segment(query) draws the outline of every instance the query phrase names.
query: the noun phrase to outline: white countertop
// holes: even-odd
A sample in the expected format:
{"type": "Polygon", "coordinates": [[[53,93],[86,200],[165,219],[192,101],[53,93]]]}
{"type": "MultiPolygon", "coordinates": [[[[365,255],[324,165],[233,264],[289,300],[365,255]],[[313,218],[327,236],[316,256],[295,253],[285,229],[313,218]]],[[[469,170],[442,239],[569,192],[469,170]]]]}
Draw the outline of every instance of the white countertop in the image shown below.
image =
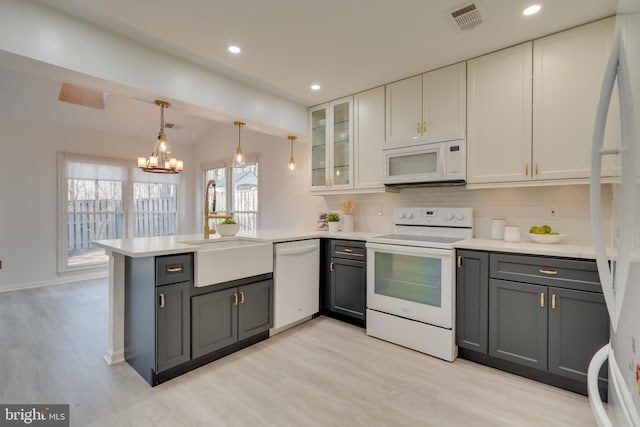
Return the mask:
{"type": "Polygon", "coordinates": [[[98,240],[93,242],[96,246],[131,257],[141,257],[193,252],[198,251],[198,244],[209,241],[247,239],[275,243],[316,238],[325,238],[355,240],[360,240],[364,241],[371,237],[378,235],[380,233],[348,232],[341,232],[331,233],[327,231],[319,231],[311,229],[287,229],[270,229],[250,231],[242,231],[233,237],[222,237],[218,234],[212,235],[210,239],[204,239],[202,234],[194,234],[165,237],[154,237],[104,240],[98,240]]]}
{"type": "Polygon", "coordinates": [[[523,241],[516,243],[512,243],[501,240],[479,239],[469,239],[455,243],[455,248],[501,252],[521,253],[526,254],[563,257],[589,259],[595,259],[595,251],[593,246],[589,245],[572,245],[559,243],[555,244],[541,244],[529,241],[523,241]]]}

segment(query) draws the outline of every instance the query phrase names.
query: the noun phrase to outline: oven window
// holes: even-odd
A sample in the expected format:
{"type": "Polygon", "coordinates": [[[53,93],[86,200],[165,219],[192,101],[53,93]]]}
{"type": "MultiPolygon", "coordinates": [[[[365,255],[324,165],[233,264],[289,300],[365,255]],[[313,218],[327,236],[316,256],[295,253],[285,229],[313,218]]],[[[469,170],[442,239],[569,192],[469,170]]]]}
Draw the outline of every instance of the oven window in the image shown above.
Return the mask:
{"type": "Polygon", "coordinates": [[[429,305],[437,307],[441,307],[441,260],[437,258],[432,258],[421,256],[415,256],[375,252],[375,294],[387,296],[429,305]]]}
{"type": "Polygon", "coordinates": [[[399,156],[389,157],[388,162],[389,172],[389,176],[401,176],[419,174],[429,174],[438,173],[438,152],[434,151],[430,152],[415,154],[415,153],[399,156]]]}

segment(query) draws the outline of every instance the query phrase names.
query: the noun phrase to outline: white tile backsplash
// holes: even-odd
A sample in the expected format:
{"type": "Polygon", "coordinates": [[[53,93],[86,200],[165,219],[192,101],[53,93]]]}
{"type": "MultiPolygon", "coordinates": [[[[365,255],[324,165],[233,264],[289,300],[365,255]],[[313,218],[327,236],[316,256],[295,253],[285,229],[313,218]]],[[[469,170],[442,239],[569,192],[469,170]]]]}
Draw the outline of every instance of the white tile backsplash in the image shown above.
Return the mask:
{"type": "MultiPolygon", "coordinates": [[[[324,196],[327,209],[340,209],[340,204],[346,200],[352,200],[355,206],[354,213],[355,227],[356,231],[388,233],[393,229],[393,208],[415,206],[435,207],[442,206],[468,206],[474,208],[474,233],[477,238],[489,238],[492,217],[505,217],[508,224],[521,226],[522,240],[527,240],[526,234],[532,225],[548,224],[555,230],[569,236],[563,243],[576,244],[592,244],[592,239],[589,202],[589,185],[571,185],[569,186],[556,186],[468,190],[464,187],[406,188],[397,193],[391,193],[338,196],[324,196]],[[552,207],[557,208],[557,217],[553,219],[548,217],[548,210],[552,207]]],[[[611,216],[612,190],[610,185],[604,185],[602,194],[605,219],[611,216]]],[[[610,234],[611,224],[608,218],[604,229],[610,234]]],[[[609,240],[609,234],[604,239],[609,240]]]]}

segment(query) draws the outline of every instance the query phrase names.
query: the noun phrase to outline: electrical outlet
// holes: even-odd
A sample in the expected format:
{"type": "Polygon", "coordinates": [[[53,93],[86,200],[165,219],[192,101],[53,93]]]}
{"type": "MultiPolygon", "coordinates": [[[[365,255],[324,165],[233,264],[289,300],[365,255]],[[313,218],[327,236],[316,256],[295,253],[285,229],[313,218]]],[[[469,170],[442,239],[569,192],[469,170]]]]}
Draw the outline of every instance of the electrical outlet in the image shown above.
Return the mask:
{"type": "Polygon", "coordinates": [[[558,217],[558,212],[557,208],[553,207],[549,207],[551,208],[548,208],[548,218],[555,219],[558,217]]]}

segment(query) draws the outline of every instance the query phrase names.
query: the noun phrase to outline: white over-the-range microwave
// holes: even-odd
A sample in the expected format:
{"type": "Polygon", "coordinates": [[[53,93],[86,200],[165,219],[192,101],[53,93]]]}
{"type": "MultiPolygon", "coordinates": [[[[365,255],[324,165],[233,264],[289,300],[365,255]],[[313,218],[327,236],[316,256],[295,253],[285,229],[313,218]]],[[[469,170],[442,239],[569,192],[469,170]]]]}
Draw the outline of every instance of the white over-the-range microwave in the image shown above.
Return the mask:
{"type": "Polygon", "coordinates": [[[413,138],[405,141],[384,143],[382,154],[382,169],[383,173],[382,180],[383,184],[399,186],[405,185],[409,186],[416,185],[463,185],[466,180],[466,145],[463,132],[441,135],[432,135],[413,138]]]}

